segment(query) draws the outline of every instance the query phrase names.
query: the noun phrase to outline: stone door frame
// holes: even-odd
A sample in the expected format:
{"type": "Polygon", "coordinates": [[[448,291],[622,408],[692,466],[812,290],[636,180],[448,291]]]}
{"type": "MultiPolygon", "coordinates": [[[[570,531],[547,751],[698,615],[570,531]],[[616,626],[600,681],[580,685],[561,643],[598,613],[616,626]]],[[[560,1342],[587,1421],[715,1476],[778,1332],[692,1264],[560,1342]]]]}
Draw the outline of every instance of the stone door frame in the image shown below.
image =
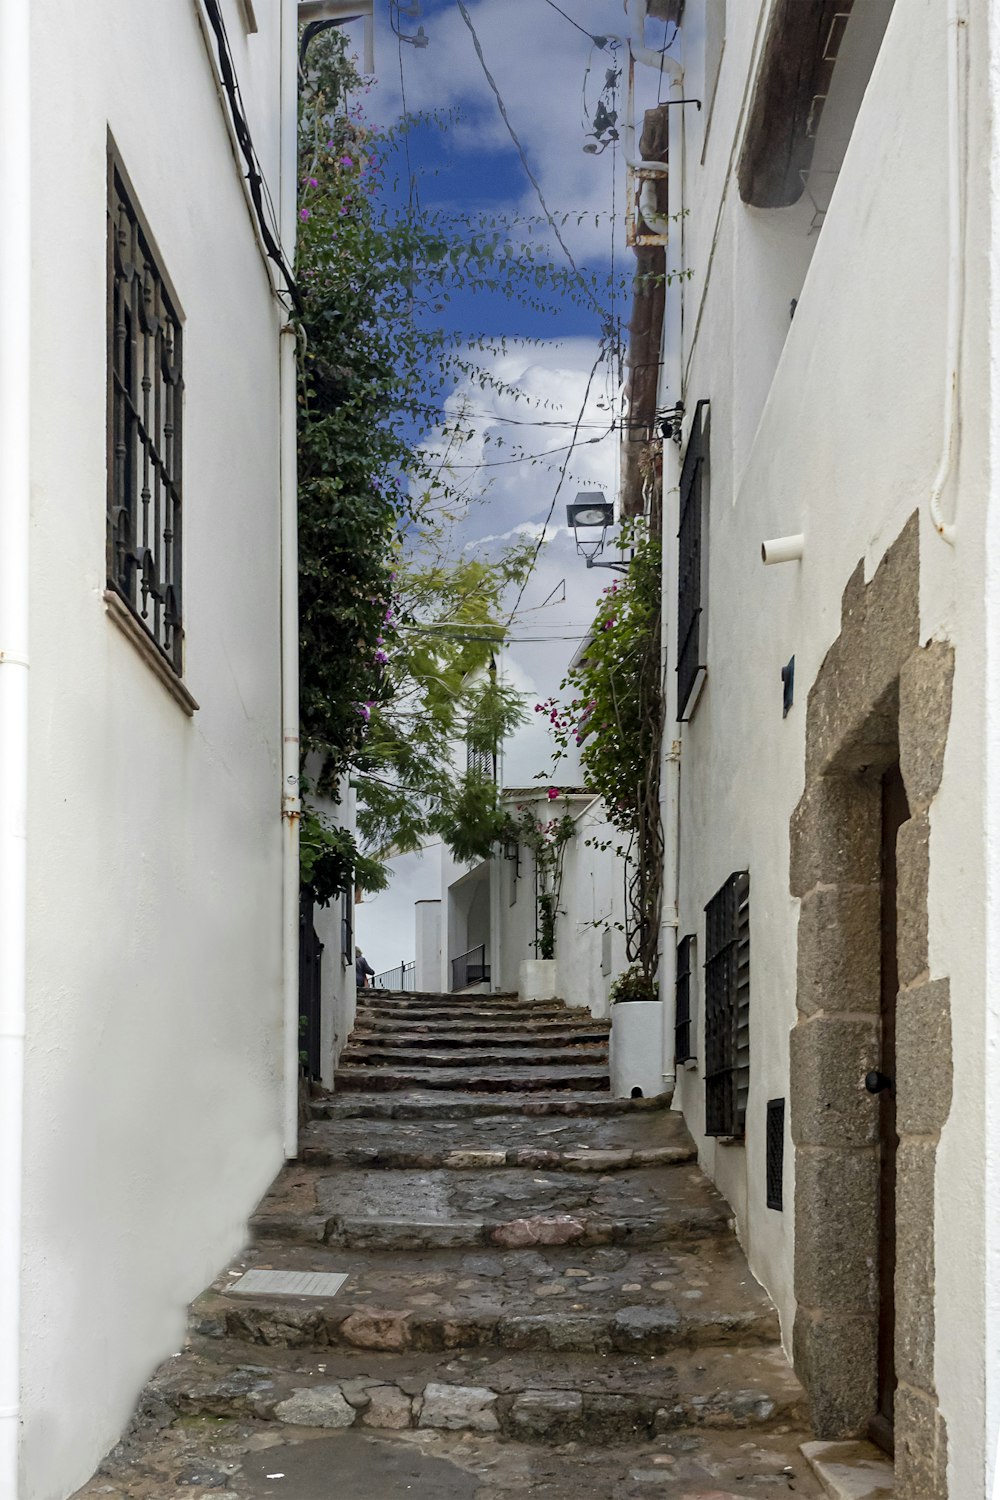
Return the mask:
{"type": "Polygon", "coordinates": [[[805,789],[790,822],[790,890],[800,901],[796,1022],[790,1037],[790,1115],[796,1158],[794,1360],[810,1400],[812,1423],[820,1438],[864,1436],[875,1409],[878,1325],[878,1102],[864,1090],[864,1075],[878,1064],[881,1000],[881,775],[898,758],[911,814],[898,836],[897,1126],[899,1137],[896,1213],[896,1472],[901,1500],[946,1500],[947,1438],[934,1387],[934,1174],[938,1138],[950,1107],[952,1074],[948,980],[930,978],[927,946],[930,807],[940,785],[951,707],[953,652],[948,642],[919,643],[919,521],[914,513],[867,585],[860,562],[843,594],[840,633],[827,654],[810,691],[807,711],[805,789]]]}

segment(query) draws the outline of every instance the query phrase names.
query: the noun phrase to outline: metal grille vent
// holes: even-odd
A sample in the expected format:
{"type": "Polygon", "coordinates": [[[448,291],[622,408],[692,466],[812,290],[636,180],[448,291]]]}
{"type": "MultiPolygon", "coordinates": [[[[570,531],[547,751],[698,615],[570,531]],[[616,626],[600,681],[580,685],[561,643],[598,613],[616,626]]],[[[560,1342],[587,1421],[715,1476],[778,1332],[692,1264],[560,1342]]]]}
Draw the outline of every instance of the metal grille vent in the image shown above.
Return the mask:
{"type": "Polygon", "coordinates": [[[774,1099],[767,1102],[766,1133],[766,1202],[769,1209],[783,1211],[783,1179],[785,1099],[774,1099]]]}
{"type": "Polygon", "coordinates": [[[749,873],[745,871],[733,873],[706,907],[705,1018],[706,1134],[714,1136],[732,1137],[744,1134],[749,1082],[750,936],[749,873]]]}
{"type": "Polygon", "coordinates": [[[677,718],[683,721],[695,687],[705,667],[702,657],[702,636],[704,549],[703,526],[704,503],[707,496],[707,474],[709,431],[708,400],[697,403],[681,473],[678,568],[677,718]]]}
{"type": "Polygon", "coordinates": [[[689,1061],[695,1056],[691,1037],[692,1015],[691,999],[692,979],[693,935],[686,935],[679,940],[677,947],[675,1034],[675,1063],[680,1064],[689,1061]]]}

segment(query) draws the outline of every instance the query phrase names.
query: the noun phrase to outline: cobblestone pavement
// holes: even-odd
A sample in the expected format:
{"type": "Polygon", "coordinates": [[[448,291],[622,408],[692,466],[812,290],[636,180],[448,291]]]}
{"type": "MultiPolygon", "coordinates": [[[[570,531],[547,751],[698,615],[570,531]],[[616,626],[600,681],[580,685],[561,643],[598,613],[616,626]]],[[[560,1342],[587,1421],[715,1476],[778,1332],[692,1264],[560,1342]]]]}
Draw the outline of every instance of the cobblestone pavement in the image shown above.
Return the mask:
{"type": "Polygon", "coordinates": [[[298,1163],[283,1172],[252,1220],[253,1241],[192,1306],[186,1345],[150,1381],[129,1432],[77,1499],[150,1500],[182,1494],[194,1500],[498,1500],[530,1490],[548,1500],[769,1500],[822,1493],[798,1451],[806,1432],[803,1394],[779,1346],[777,1318],[735,1241],[727,1206],[697,1168],[692,1142],[665,1100],[615,1101],[607,1093],[606,1027],[553,1002],[533,1005],[506,998],[371,994],[343,1057],[335,1095],[314,1100],[298,1163]],[[241,1295],[235,1286],[245,1271],[345,1272],[348,1280],[334,1296],[241,1295]]]}

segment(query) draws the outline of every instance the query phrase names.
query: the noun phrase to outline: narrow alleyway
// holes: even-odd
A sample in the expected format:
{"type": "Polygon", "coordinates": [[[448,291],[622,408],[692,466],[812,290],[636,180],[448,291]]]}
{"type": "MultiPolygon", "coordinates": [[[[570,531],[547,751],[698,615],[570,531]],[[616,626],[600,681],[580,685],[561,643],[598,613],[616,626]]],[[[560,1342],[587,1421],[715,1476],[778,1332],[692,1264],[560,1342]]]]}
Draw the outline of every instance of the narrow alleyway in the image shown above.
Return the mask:
{"type": "Polygon", "coordinates": [[[616,1101],[608,1094],[607,1025],[555,1003],[528,1004],[512,998],[373,994],[366,996],[332,1096],[314,1102],[299,1163],[285,1171],[255,1216],[253,1245],[192,1307],[187,1349],[164,1364],[146,1390],[133,1430],[79,1497],[140,1500],[184,1493],[201,1500],[418,1500],[496,1500],[530,1491],[549,1500],[772,1500],[821,1494],[798,1450],[805,1437],[802,1393],[781,1352],[775,1313],[751,1275],[730,1227],[728,1207],[700,1173],[683,1122],[652,1100],[616,1101]],[[299,1281],[300,1296],[267,1289],[260,1272],[347,1274],[341,1289],[299,1281]],[[258,1279],[246,1295],[238,1282],[250,1270],[258,1279]]]}

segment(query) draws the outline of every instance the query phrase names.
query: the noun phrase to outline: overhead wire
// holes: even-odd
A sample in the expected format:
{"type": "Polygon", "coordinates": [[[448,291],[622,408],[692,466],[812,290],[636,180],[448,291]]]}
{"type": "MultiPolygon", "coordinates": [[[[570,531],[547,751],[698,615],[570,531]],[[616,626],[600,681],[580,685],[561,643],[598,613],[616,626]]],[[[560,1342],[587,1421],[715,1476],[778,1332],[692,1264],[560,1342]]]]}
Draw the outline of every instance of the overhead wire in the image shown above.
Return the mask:
{"type": "Polygon", "coordinates": [[[607,314],[584,277],[549,207],[539,182],[529,162],[523,146],[510,120],[506,104],[486,61],[481,42],[465,0],[456,0],[459,10],[472,38],[476,54],[487,82],[496,100],[499,112],[552,231],[584,295],[601,318],[603,326],[607,314]]]}
{"type": "Polygon", "coordinates": [[[567,474],[570,458],[576,445],[576,439],[586,411],[592,385],[598,369],[604,358],[606,346],[605,340],[602,336],[593,364],[589,373],[579,414],[570,446],[565,459],[560,469],[559,478],[544,522],[526,572],[513,607],[507,618],[508,627],[515,617],[528,583],[533,573],[546,538],[546,534],[567,474]]]}
{"type": "Polygon", "coordinates": [[[557,4],[555,0],[545,0],[548,4],[573,26],[592,41],[595,46],[607,45],[608,37],[599,37],[593,34],[579,22],[571,16],[557,4]]]}
{"type": "Polygon", "coordinates": [[[228,101],[236,140],[246,165],[246,179],[265,250],[283,278],[288,295],[297,311],[302,312],[301,297],[292,270],[280,241],[280,230],[273,200],[250,131],[223,16],[218,0],[204,0],[205,12],[216,39],[221,82],[228,101]]]}

